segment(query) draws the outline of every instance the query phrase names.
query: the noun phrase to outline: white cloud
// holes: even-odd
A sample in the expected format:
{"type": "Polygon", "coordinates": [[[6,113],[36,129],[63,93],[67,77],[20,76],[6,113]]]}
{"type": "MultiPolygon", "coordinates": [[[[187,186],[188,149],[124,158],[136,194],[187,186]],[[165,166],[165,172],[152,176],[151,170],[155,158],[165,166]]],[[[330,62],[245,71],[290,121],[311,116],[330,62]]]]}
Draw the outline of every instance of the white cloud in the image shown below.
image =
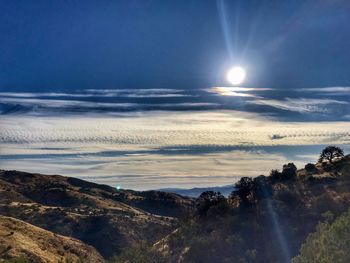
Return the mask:
{"type": "Polygon", "coordinates": [[[80,177],[102,183],[119,184],[123,187],[139,189],[152,189],[174,186],[190,187],[196,186],[231,184],[241,176],[255,176],[281,166],[284,162],[295,161],[299,167],[303,164],[297,159],[287,159],[283,153],[274,153],[267,151],[273,146],[288,146],[333,144],[350,145],[350,122],[324,122],[320,123],[290,122],[282,122],[256,114],[238,111],[158,112],[153,111],[122,114],[118,116],[66,116],[62,117],[28,116],[18,116],[4,115],[0,120],[0,168],[5,169],[12,169],[80,177]],[[253,151],[254,146],[263,150],[253,151]]]}
{"type": "Polygon", "coordinates": [[[291,111],[303,113],[324,113],[330,111],[324,106],[332,104],[341,104],[345,105],[349,102],[330,99],[317,99],[297,98],[286,98],[285,100],[263,99],[259,99],[250,101],[247,103],[269,106],[274,107],[279,109],[291,111]]]}
{"type": "Polygon", "coordinates": [[[0,92],[0,96],[4,97],[27,98],[50,97],[70,97],[74,98],[79,97],[128,97],[133,98],[162,97],[183,97],[194,96],[189,94],[185,94],[185,90],[175,89],[86,89],[75,93],[57,92],[38,92],[34,93],[24,92],[0,92]]]}
{"type": "Polygon", "coordinates": [[[237,111],[212,111],[210,112],[152,112],[128,114],[110,117],[93,116],[87,117],[70,116],[60,117],[33,117],[27,116],[21,117],[3,116],[0,121],[0,143],[49,143],[53,142],[62,143],[88,143],[123,145],[149,145],[156,147],[179,145],[254,145],[262,146],[271,145],[293,145],[320,144],[332,140],[336,143],[348,142],[350,134],[350,122],[324,122],[320,123],[304,122],[280,122],[254,114],[237,111]],[[279,140],[272,140],[277,133],[279,140]]]}
{"type": "Polygon", "coordinates": [[[350,96],[350,87],[323,87],[319,88],[305,88],[301,90],[303,91],[317,93],[327,93],[327,95],[346,95],[350,96]]]}

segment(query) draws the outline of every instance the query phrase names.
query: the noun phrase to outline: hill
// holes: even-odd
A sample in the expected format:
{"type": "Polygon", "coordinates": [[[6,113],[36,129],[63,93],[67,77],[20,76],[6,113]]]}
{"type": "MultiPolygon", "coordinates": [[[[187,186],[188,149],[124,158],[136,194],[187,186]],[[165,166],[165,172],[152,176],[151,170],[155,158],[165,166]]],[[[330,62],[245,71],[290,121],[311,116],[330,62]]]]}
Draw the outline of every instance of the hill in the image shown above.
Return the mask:
{"type": "Polygon", "coordinates": [[[18,258],[22,257],[26,259],[30,262],[56,263],[57,262],[76,262],[80,260],[84,262],[94,262],[99,263],[104,261],[100,254],[92,247],[87,245],[76,239],[62,236],[53,233],[16,219],[10,217],[0,216],[0,258],[18,258]]]}
{"type": "Polygon", "coordinates": [[[88,253],[97,256],[99,252],[104,259],[114,263],[124,262],[163,263],[176,262],[183,263],[192,262],[196,263],[247,262],[251,263],[276,262],[289,262],[298,255],[305,256],[307,246],[314,248],[307,237],[318,230],[317,225],[330,224],[350,207],[350,155],[329,162],[305,165],[305,168],[297,170],[293,163],[285,164],[281,170],[272,170],[270,176],[242,177],[232,188],[232,193],[227,197],[216,191],[204,191],[197,199],[159,191],[150,191],[140,192],[128,190],[118,190],[109,186],[97,184],[70,177],[36,174],[14,171],[0,171],[0,219],[6,223],[0,223],[3,243],[6,248],[10,246],[13,252],[8,253],[3,249],[0,258],[13,258],[23,255],[30,257],[38,257],[45,261],[45,253],[52,253],[53,258],[63,257],[82,258],[88,253]],[[42,252],[39,248],[43,241],[55,244],[52,249],[42,252]],[[62,240],[68,240],[66,248],[60,246],[62,240]],[[10,229],[28,229],[19,231],[10,229]],[[11,238],[6,240],[10,232],[11,238]],[[28,244],[35,246],[33,250],[28,244]],[[98,252],[94,251],[90,246],[94,247],[98,252]],[[77,248],[81,253],[75,252],[77,248]]]}
{"type": "Polygon", "coordinates": [[[96,184],[74,178],[52,175],[35,174],[15,171],[6,171],[0,170],[0,215],[16,218],[57,234],[74,237],[96,248],[105,258],[109,258],[118,253],[126,247],[134,246],[143,242],[154,242],[171,232],[177,225],[178,217],[193,207],[194,200],[174,194],[155,191],[139,192],[128,190],[117,190],[109,186],[96,184]]]}
{"type": "Polygon", "coordinates": [[[296,170],[295,166],[291,163],[283,166],[283,171],[273,170],[270,176],[261,176],[254,178],[243,177],[236,185],[236,190],[227,198],[215,192],[205,192],[198,198],[196,212],[176,230],[155,244],[151,249],[156,251],[167,258],[162,262],[255,262],[288,262],[299,253],[299,249],[310,233],[314,232],[318,223],[322,222],[331,216],[335,218],[348,209],[350,205],[350,155],[331,163],[308,164],[305,169],[296,170]]]}

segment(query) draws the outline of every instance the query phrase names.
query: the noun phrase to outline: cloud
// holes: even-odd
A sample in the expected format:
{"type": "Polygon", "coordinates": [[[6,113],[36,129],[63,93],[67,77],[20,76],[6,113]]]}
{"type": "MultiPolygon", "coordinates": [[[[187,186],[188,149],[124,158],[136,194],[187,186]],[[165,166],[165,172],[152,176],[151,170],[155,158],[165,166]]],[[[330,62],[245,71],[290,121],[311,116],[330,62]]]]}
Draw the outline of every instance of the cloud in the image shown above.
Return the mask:
{"type": "Polygon", "coordinates": [[[21,92],[0,92],[0,96],[5,97],[14,97],[21,98],[19,97],[28,98],[53,97],[53,98],[58,97],[84,98],[93,97],[121,97],[140,98],[144,98],[151,97],[149,98],[166,97],[181,97],[194,96],[190,94],[186,94],[184,90],[174,89],[86,89],[74,93],[58,92],[39,92],[35,93],[21,92]]]}
{"type": "Polygon", "coordinates": [[[62,113],[70,113],[74,112],[83,113],[92,113],[97,111],[104,112],[118,112],[129,111],[152,110],[180,110],[202,109],[215,108],[219,104],[211,102],[185,102],[163,103],[154,103],[150,104],[123,102],[118,103],[116,102],[103,102],[95,101],[56,99],[32,98],[10,97],[0,97],[0,104],[8,106],[1,112],[4,113],[12,110],[11,106],[16,109],[19,105],[25,108],[26,111],[31,112],[31,111],[47,115],[52,114],[51,110],[58,110],[62,113]],[[10,105],[10,110],[8,108],[10,105]]]}
{"type": "Polygon", "coordinates": [[[120,184],[124,187],[139,189],[154,189],[170,186],[206,186],[232,183],[243,175],[255,176],[280,166],[283,162],[296,161],[299,166],[306,161],[288,154],[294,146],[301,150],[294,152],[306,152],[305,147],[316,147],[316,154],[326,144],[350,145],[350,122],[338,122],[309,123],[301,122],[282,122],[256,114],[238,111],[209,111],[175,112],[163,111],[161,112],[142,112],[126,113],[119,116],[65,116],[61,117],[39,116],[3,116],[0,120],[0,165],[2,169],[13,169],[81,177],[102,183],[120,184]]]}
{"type": "Polygon", "coordinates": [[[268,106],[284,110],[302,113],[325,113],[329,112],[329,108],[324,106],[335,104],[348,105],[349,103],[345,101],[342,101],[330,99],[319,99],[297,98],[287,98],[283,100],[267,99],[262,99],[252,100],[247,103],[259,105],[268,106]]]}
{"type": "Polygon", "coordinates": [[[345,95],[350,96],[350,87],[323,87],[319,88],[308,88],[300,89],[303,91],[315,93],[325,93],[328,95],[345,95]]]}
{"type": "Polygon", "coordinates": [[[263,154],[262,152],[244,151],[232,151],[230,152],[221,152],[203,155],[199,154],[183,155],[174,155],[148,154],[132,156],[126,155],[111,157],[92,155],[81,158],[78,154],[67,157],[49,156],[37,156],[33,155],[30,159],[20,159],[16,158],[10,159],[1,164],[2,169],[10,169],[25,170],[31,172],[39,172],[48,174],[52,173],[78,177],[87,180],[112,185],[120,185],[124,188],[129,188],[142,190],[149,189],[156,189],[169,186],[178,187],[187,187],[232,184],[242,176],[254,176],[263,173],[267,174],[269,170],[287,161],[283,155],[275,154],[263,154]],[[251,164],[259,161],[259,166],[251,164]]]}
{"type": "Polygon", "coordinates": [[[340,143],[348,139],[350,132],[350,122],[326,122],[320,123],[290,122],[281,122],[256,114],[237,111],[213,111],[211,112],[155,112],[133,113],[111,117],[93,116],[35,117],[27,116],[21,117],[3,116],[0,121],[0,143],[26,142],[35,143],[65,142],[70,143],[96,143],[134,145],[153,145],[154,147],[170,145],[269,145],[273,143],[286,144],[308,144],[321,143],[325,140],[335,140],[340,143]],[[282,138],[270,141],[277,134],[282,138]]]}

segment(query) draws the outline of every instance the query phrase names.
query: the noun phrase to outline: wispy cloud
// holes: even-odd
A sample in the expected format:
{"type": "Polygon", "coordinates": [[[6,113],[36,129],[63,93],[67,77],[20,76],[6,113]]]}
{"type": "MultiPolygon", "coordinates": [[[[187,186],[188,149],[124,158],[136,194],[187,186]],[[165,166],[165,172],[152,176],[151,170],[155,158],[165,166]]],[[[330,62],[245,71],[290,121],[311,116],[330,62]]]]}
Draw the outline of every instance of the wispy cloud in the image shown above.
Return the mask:
{"type": "Polygon", "coordinates": [[[248,102],[252,104],[268,106],[284,110],[302,113],[325,113],[329,111],[329,108],[325,107],[325,106],[333,104],[340,104],[345,105],[349,104],[349,102],[330,99],[318,99],[296,98],[287,98],[283,100],[266,99],[262,99],[252,100],[248,102]]]}
{"type": "Polygon", "coordinates": [[[313,93],[327,93],[327,95],[345,95],[350,96],[350,87],[322,87],[318,88],[305,88],[300,90],[313,93]]]}
{"type": "Polygon", "coordinates": [[[99,97],[118,97],[141,98],[147,98],[178,97],[182,97],[195,96],[192,94],[186,94],[185,90],[173,89],[86,89],[74,93],[58,92],[37,92],[33,93],[25,92],[0,92],[0,96],[6,97],[27,98],[31,98],[50,97],[54,98],[59,97],[84,98],[99,97]]]}
{"type": "Polygon", "coordinates": [[[50,110],[54,109],[58,110],[62,113],[71,113],[75,111],[82,113],[82,110],[92,113],[95,111],[101,111],[106,112],[108,110],[112,112],[129,111],[152,110],[188,110],[202,108],[213,108],[219,104],[211,102],[185,102],[163,103],[159,103],[145,104],[141,103],[119,102],[121,103],[113,102],[104,102],[94,101],[57,99],[35,98],[7,97],[0,97],[0,104],[14,106],[23,106],[29,108],[29,111],[40,112],[44,115],[50,115],[50,110]]]}
{"type": "Polygon", "coordinates": [[[289,122],[280,122],[255,114],[236,111],[218,111],[214,112],[151,112],[130,114],[122,116],[104,117],[99,116],[73,117],[18,117],[5,116],[0,119],[0,143],[56,143],[64,142],[69,144],[82,143],[95,143],[102,144],[139,146],[146,145],[153,147],[187,145],[254,145],[283,145],[320,144],[332,140],[336,143],[349,142],[350,122],[325,122],[321,123],[289,122]]]}
{"type": "Polygon", "coordinates": [[[137,189],[154,189],[169,186],[185,186],[214,185],[231,183],[244,175],[254,176],[268,171],[288,161],[295,161],[299,167],[306,160],[284,154],[292,147],[318,146],[316,153],[326,144],[350,145],[350,122],[325,122],[321,123],[289,122],[281,122],[258,114],[239,111],[181,112],[163,112],[144,112],[126,113],[120,116],[67,116],[61,117],[3,116],[0,120],[0,168],[5,169],[13,169],[47,173],[60,173],[65,175],[81,177],[102,183],[115,184],[137,189]],[[275,147],[289,147],[288,150],[271,151],[275,147]]]}

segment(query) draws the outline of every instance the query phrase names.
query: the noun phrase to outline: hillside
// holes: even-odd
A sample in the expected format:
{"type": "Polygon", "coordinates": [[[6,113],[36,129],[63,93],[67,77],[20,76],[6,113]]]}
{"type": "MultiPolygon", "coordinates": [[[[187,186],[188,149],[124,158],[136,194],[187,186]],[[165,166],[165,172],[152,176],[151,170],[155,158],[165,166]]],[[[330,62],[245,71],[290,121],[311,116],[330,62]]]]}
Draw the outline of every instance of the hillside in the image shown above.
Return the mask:
{"type": "Polygon", "coordinates": [[[52,175],[33,174],[15,171],[0,171],[0,214],[22,220],[36,226],[61,235],[74,237],[96,248],[105,258],[109,258],[118,253],[126,247],[134,246],[143,242],[154,242],[170,232],[177,226],[177,217],[193,207],[193,199],[187,198],[174,194],[154,191],[140,192],[128,190],[117,190],[109,186],[96,184],[74,178],[52,175]]]}
{"type": "Polygon", "coordinates": [[[87,245],[76,239],[62,236],[53,233],[16,219],[10,217],[0,216],[0,258],[18,258],[23,257],[32,262],[55,263],[60,261],[65,262],[69,261],[74,262],[80,260],[84,262],[94,262],[98,263],[104,261],[100,254],[92,247],[87,245]]]}
{"type": "Polygon", "coordinates": [[[319,163],[315,166],[310,164],[304,169],[296,170],[293,164],[284,165],[282,172],[273,169],[270,176],[261,176],[254,178],[242,178],[236,185],[236,189],[228,199],[218,193],[212,192],[203,193],[197,201],[197,210],[194,215],[185,222],[171,234],[155,244],[152,249],[166,257],[163,262],[262,262],[288,262],[299,253],[299,249],[309,234],[315,231],[317,224],[331,218],[335,218],[348,209],[350,205],[350,154],[340,160],[330,163],[319,163]]]}
{"type": "Polygon", "coordinates": [[[14,258],[22,255],[41,258],[42,262],[52,257],[56,260],[60,257],[83,258],[90,253],[99,260],[98,253],[102,255],[104,259],[114,263],[124,262],[163,263],[176,262],[183,263],[192,262],[196,263],[247,262],[252,263],[277,262],[289,262],[300,253],[300,248],[310,234],[317,230],[317,225],[325,223],[330,224],[350,207],[350,154],[331,163],[327,162],[307,165],[299,170],[291,163],[284,165],[281,171],[272,169],[270,176],[243,177],[232,188],[233,192],[227,197],[218,192],[210,191],[204,192],[196,199],[181,196],[177,194],[155,191],[140,192],[128,190],[118,190],[109,186],[92,183],[75,178],[52,175],[35,174],[15,171],[0,171],[0,234],[4,244],[0,258],[14,258]],[[42,251],[42,242],[53,244],[47,251],[42,251]],[[67,246],[62,247],[62,239],[67,246]]]}

